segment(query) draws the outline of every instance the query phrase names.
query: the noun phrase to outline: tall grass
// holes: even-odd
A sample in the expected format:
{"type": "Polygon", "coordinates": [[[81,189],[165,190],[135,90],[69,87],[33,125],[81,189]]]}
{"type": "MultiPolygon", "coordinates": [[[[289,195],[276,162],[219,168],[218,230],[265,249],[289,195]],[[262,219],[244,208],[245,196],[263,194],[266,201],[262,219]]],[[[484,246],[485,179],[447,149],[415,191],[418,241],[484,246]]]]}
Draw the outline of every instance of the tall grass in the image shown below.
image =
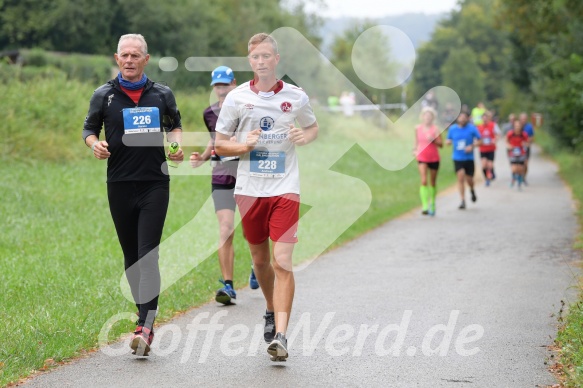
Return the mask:
{"type": "MultiPolygon", "coordinates": [[[[36,77],[28,82],[8,81],[2,85],[3,91],[2,102],[0,106],[0,116],[3,120],[0,130],[1,141],[0,160],[11,161],[35,161],[64,163],[86,159],[88,154],[81,139],[84,118],[87,113],[89,101],[94,91],[99,85],[88,85],[75,80],[68,80],[62,74],[53,78],[36,77]]],[[[206,131],[202,118],[202,111],[208,104],[209,94],[200,94],[192,95],[183,93],[176,95],[183,118],[183,124],[186,130],[206,131]]]]}

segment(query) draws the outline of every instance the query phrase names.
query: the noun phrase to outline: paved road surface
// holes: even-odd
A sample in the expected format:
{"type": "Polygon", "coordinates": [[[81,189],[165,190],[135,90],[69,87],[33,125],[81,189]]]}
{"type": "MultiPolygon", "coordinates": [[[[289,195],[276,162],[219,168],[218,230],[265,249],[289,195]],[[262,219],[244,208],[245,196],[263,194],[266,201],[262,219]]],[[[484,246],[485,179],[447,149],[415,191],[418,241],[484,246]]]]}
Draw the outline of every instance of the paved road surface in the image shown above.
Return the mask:
{"type": "Polygon", "coordinates": [[[100,352],[29,380],[29,387],[148,386],[262,387],[313,386],[474,387],[532,387],[556,382],[544,363],[551,353],[546,348],[555,337],[560,300],[574,300],[569,285],[574,284],[576,255],[570,250],[577,228],[570,194],[558,177],[555,165],[542,158],[537,149],[532,160],[528,186],[522,193],[509,188],[509,170],[504,156],[500,154],[497,163],[498,180],[490,187],[477,186],[478,202],[461,211],[457,209],[459,200],[456,192],[450,189],[438,198],[438,214],[435,218],[423,217],[417,211],[383,226],[322,257],[297,273],[297,292],[288,337],[296,337],[290,345],[290,359],[285,363],[272,363],[265,352],[266,345],[261,340],[263,303],[260,291],[246,289],[238,292],[238,306],[222,307],[213,302],[192,311],[159,328],[152,357],[144,358],[131,357],[126,343],[112,345],[112,351],[121,349],[122,355],[114,356],[100,352]],[[199,320],[195,330],[188,325],[199,320]]]}

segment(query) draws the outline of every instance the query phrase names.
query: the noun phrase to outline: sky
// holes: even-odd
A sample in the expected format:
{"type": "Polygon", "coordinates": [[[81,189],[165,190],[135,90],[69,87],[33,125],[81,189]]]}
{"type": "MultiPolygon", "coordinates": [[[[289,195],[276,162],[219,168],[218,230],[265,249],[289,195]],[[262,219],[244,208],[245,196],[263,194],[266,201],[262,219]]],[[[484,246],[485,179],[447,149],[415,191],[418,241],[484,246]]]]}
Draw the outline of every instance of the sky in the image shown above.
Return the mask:
{"type": "Polygon", "coordinates": [[[318,14],[327,18],[347,17],[368,18],[375,18],[411,12],[437,13],[444,12],[448,12],[455,8],[458,0],[321,0],[327,5],[327,9],[322,9],[318,10],[318,14]]]}

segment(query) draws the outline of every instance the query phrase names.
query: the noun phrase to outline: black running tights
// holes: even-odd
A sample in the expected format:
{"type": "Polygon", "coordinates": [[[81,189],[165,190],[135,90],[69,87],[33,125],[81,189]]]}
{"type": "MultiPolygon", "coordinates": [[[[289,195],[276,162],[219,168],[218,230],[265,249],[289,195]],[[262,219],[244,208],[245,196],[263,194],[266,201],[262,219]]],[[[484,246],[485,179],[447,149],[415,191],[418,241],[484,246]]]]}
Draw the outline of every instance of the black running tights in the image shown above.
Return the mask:
{"type": "Polygon", "coordinates": [[[169,201],[169,181],[128,181],[108,183],[108,195],[110,210],[124,257],[125,272],[134,300],[139,311],[139,321],[141,325],[152,327],[158,303],[158,298],[160,291],[160,275],[158,262],[159,254],[159,246],[161,238],[169,201]]]}

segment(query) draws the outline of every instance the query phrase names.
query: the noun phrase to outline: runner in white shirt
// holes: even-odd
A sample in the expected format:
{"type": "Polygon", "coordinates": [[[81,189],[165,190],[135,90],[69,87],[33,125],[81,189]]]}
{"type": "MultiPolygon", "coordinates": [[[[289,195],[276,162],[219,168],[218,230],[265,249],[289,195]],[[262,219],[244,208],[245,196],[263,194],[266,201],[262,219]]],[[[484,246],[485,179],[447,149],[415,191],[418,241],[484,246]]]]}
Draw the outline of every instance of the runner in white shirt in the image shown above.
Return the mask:
{"type": "Polygon", "coordinates": [[[295,145],[304,146],[317,138],[318,125],[306,93],[300,88],[276,79],[276,67],[280,59],[276,41],[269,34],[261,33],[253,36],[248,43],[249,61],[254,73],[254,79],[239,86],[228,94],[223,104],[216,127],[215,151],[221,156],[240,156],[235,191],[235,197],[241,213],[243,228],[250,248],[256,275],[266,300],[266,307],[264,339],[269,343],[267,350],[273,361],[285,361],[288,356],[286,334],[294,294],[295,286],[292,268],[292,256],[299,217],[299,171],[295,145]],[[236,142],[230,141],[232,135],[236,136],[236,142]],[[270,239],[274,242],[270,250],[270,239]],[[300,128],[295,127],[296,120],[300,128]]]}

